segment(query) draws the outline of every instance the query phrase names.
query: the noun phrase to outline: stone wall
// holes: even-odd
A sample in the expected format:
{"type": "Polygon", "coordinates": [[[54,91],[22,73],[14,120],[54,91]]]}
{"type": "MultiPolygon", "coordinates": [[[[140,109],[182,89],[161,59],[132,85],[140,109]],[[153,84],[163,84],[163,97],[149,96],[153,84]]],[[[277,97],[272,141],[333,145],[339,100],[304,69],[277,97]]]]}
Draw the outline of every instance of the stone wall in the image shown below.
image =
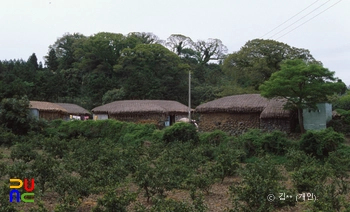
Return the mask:
{"type": "Polygon", "coordinates": [[[252,128],[260,128],[260,113],[201,113],[198,121],[199,127],[199,131],[213,131],[217,129],[224,131],[232,135],[238,135],[243,133],[247,131],[252,128]]]}
{"type": "Polygon", "coordinates": [[[294,131],[294,124],[291,119],[283,118],[285,119],[276,119],[269,118],[265,119],[261,119],[260,124],[260,129],[264,130],[265,131],[270,132],[274,130],[279,130],[288,133],[292,133],[290,132],[294,131]]]}

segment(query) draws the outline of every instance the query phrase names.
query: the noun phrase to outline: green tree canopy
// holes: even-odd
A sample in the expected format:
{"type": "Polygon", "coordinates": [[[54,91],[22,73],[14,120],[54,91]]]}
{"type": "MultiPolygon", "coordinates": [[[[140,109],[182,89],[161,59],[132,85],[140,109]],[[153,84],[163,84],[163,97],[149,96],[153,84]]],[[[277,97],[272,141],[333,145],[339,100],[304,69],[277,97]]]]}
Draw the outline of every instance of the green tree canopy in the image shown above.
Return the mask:
{"type": "Polygon", "coordinates": [[[55,50],[54,50],[51,46],[47,56],[45,56],[45,64],[49,70],[56,71],[58,67],[59,64],[58,61],[55,50]]]}
{"type": "Polygon", "coordinates": [[[125,92],[126,98],[131,99],[164,99],[182,101],[187,98],[187,76],[189,65],[183,64],[178,56],[160,44],[139,44],[133,49],[124,49],[118,65],[115,66],[115,70],[117,74],[119,84],[124,88],[125,92]]]}
{"type": "Polygon", "coordinates": [[[286,109],[298,109],[298,116],[301,132],[304,132],[302,114],[302,109],[307,108],[316,108],[316,103],[327,102],[327,96],[339,92],[343,87],[343,83],[339,82],[334,76],[334,73],[325,68],[320,64],[308,62],[300,59],[296,59],[294,60],[288,60],[281,64],[281,70],[272,74],[271,78],[260,86],[261,95],[268,98],[279,97],[285,98],[287,102],[285,106],[286,109]]]}
{"type": "Polygon", "coordinates": [[[312,62],[318,62],[313,57],[308,50],[292,47],[284,43],[272,40],[255,39],[250,41],[249,41],[238,51],[231,54],[224,60],[223,67],[224,72],[228,75],[230,75],[237,84],[242,87],[253,87],[256,91],[262,83],[270,78],[271,74],[279,70],[281,62],[287,59],[301,59],[312,62]]]}

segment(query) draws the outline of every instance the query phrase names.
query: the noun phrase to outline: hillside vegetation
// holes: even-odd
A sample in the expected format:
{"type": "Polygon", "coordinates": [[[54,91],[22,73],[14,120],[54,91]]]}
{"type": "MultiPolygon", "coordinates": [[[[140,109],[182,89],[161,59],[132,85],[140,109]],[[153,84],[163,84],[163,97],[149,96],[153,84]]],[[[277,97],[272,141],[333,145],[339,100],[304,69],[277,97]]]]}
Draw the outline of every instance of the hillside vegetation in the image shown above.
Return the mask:
{"type": "Polygon", "coordinates": [[[198,133],[193,125],[185,123],[179,123],[159,131],[154,125],[141,125],[111,120],[101,121],[73,121],[67,122],[58,120],[50,123],[42,121],[40,128],[33,129],[26,135],[17,135],[1,127],[2,149],[0,167],[2,184],[1,189],[0,211],[178,211],[301,211],[305,210],[316,211],[349,211],[349,196],[350,147],[344,143],[344,136],[330,129],[319,131],[309,131],[300,138],[292,140],[285,134],[280,132],[264,133],[259,130],[252,130],[238,137],[231,137],[220,131],[198,133]],[[35,203],[9,203],[9,178],[35,178],[35,203]],[[298,198],[297,194],[310,193],[317,197],[316,201],[298,198]],[[280,200],[281,192],[294,197],[280,200]],[[274,195],[275,199],[268,201],[268,195],[274,195]]]}

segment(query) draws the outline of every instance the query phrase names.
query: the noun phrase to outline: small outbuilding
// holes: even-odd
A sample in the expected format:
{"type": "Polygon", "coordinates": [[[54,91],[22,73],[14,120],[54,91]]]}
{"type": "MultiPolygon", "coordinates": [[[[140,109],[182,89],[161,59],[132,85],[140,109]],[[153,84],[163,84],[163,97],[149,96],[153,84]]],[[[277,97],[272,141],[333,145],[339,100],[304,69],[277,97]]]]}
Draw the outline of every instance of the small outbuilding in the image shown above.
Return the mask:
{"type": "Polygon", "coordinates": [[[316,105],[317,109],[316,110],[310,109],[304,109],[303,112],[303,122],[305,130],[315,130],[324,129],[327,127],[327,123],[331,120],[332,120],[332,105],[328,103],[320,103],[316,105]]]}
{"type": "Polygon", "coordinates": [[[92,109],[94,120],[108,119],[114,119],[124,121],[139,123],[150,123],[155,124],[161,127],[164,126],[173,124],[177,120],[184,117],[187,117],[188,111],[188,107],[176,101],[166,100],[123,100],[109,103],[92,109]]]}
{"type": "Polygon", "coordinates": [[[289,110],[285,110],[284,107],[286,100],[284,99],[270,99],[266,107],[262,112],[260,115],[260,129],[267,131],[279,130],[282,131],[289,133],[294,132],[297,126],[297,115],[296,111],[289,110]]]}
{"type": "Polygon", "coordinates": [[[68,114],[67,110],[60,106],[56,104],[48,102],[38,101],[30,101],[29,110],[30,108],[30,114],[36,118],[38,119],[40,118],[48,120],[60,119],[64,119],[67,115],[68,114]]]}
{"type": "Polygon", "coordinates": [[[70,120],[74,119],[79,120],[85,120],[89,119],[89,118],[91,114],[89,111],[82,107],[78,105],[69,103],[54,103],[62,107],[67,110],[68,116],[64,119],[70,120]]]}
{"type": "Polygon", "coordinates": [[[228,96],[208,102],[198,106],[195,110],[200,115],[199,122],[199,131],[211,131],[218,129],[227,132],[231,135],[236,135],[241,134],[252,128],[262,129],[268,131],[277,129],[289,132],[294,130],[294,121],[292,112],[283,109],[284,101],[279,99],[268,99],[263,97],[259,94],[245,94],[239,95],[228,96]]]}

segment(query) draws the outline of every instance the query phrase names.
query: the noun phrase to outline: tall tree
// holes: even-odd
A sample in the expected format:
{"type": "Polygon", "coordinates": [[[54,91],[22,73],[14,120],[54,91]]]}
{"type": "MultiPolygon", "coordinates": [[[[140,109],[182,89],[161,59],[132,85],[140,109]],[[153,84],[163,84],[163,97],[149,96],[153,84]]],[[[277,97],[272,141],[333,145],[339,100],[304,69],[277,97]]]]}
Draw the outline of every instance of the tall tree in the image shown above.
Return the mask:
{"type": "Polygon", "coordinates": [[[58,64],[58,59],[56,55],[56,50],[55,52],[54,48],[50,47],[50,48],[49,52],[47,56],[45,56],[45,64],[49,70],[56,71],[58,68],[59,62],[58,64]]]}
{"type": "Polygon", "coordinates": [[[279,70],[281,62],[288,59],[302,59],[311,62],[318,62],[313,57],[308,50],[292,47],[284,43],[272,40],[255,39],[250,41],[249,41],[238,51],[230,55],[224,60],[223,67],[224,72],[228,75],[241,87],[253,87],[256,91],[262,83],[270,78],[271,74],[279,70]]]}
{"type": "Polygon", "coordinates": [[[180,56],[184,53],[184,49],[186,49],[190,48],[193,42],[189,37],[179,34],[172,34],[167,40],[165,44],[166,46],[170,48],[170,50],[180,56]]]}
{"type": "Polygon", "coordinates": [[[187,91],[186,93],[187,87],[188,65],[182,63],[178,56],[160,44],[141,44],[132,49],[127,48],[123,50],[122,55],[119,61],[119,64],[114,67],[118,77],[120,88],[122,87],[125,92],[126,98],[133,99],[162,99],[175,100],[183,102],[186,101],[187,91]]]}
{"type": "Polygon", "coordinates": [[[37,58],[35,53],[33,53],[29,58],[27,62],[27,63],[29,66],[31,68],[36,71],[37,69],[38,71],[39,64],[38,66],[37,58]]]}
{"type": "Polygon", "coordinates": [[[65,34],[55,42],[52,46],[53,49],[54,47],[59,64],[58,69],[68,69],[73,67],[73,63],[77,62],[78,59],[74,55],[77,48],[84,43],[81,41],[86,39],[86,36],[83,35],[78,33],[71,34],[67,33],[68,34],[65,34]]]}
{"type": "Polygon", "coordinates": [[[202,64],[206,64],[211,60],[222,60],[227,52],[227,48],[222,42],[220,39],[213,39],[211,38],[206,41],[202,40],[198,40],[197,42],[193,42],[192,45],[194,49],[197,53],[197,60],[202,64]]]}
{"type": "Polygon", "coordinates": [[[135,48],[137,45],[142,44],[160,44],[164,42],[158,38],[159,37],[153,34],[154,33],[140,32],[130,32],[132,33],[128,33],[126,37],[125,42],[127,48],[135,48]]]}
{"type": "Polygon", "coordinates": [[[281,70],[272,74],[271,78],[260,86],[261,95],[268,98],[281,97],[287,100],[285,107],[287,109],[291,109],[296,108],[298,111],[298,118],[301,132],[304,133],[303,118],[302,112],[304,108],[316,108],[316,104],[327,101],[327,96],[341,91],[344,85],[335,78],[334,77],[334,73],[325,68],[320,64],[308,62],[300,59],[296,59],[294,60],[288,60],[281,64],[281,70]]]}

